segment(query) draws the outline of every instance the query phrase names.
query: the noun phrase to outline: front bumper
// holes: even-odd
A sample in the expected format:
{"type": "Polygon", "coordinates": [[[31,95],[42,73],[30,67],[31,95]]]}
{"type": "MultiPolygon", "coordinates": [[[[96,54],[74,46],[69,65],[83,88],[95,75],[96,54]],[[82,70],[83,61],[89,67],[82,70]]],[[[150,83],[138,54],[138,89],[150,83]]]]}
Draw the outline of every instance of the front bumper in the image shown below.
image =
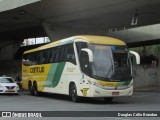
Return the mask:
{"type": "Polygon", "coordinates": [[[0,94],[13,94],[11,93],[15,94],[13,93],[19,93],[19,89],[9,89],[11,90],[7,89],[0,89],[0,94]]]}
{"type": "Polygon", "coordinates": [[[90,97],[117,97],[128,96],[132,96],[133,92],[133,86],[130,87],[122,90],[108,90],[100,88],[96,86],[93,86],[91,92],[90,96],[91,95],[90,97]],[[118,93],[120,94],[116,94],[116,95],[112,93],[118,93]]]}

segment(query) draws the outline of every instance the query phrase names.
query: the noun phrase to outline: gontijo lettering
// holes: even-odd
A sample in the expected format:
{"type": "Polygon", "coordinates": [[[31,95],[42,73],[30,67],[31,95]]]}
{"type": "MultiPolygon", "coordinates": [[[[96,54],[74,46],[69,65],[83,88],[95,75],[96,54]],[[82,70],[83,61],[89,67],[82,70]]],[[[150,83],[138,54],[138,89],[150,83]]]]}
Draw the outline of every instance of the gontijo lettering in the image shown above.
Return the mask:
{"type": "Polygon", "coordinates": [[[34,67],[30,68],[30,73],[44,73],[45,69],[45,67],[34,67]]]}

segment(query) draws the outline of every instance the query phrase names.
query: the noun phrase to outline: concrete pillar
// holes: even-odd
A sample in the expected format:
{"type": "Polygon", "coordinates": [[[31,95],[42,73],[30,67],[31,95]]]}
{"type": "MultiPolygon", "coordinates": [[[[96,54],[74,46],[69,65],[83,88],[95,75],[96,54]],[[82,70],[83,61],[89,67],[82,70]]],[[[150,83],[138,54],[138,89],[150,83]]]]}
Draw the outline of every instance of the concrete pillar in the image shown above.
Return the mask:
{"type": "Polygon", "coordinates": [[[0,40],[1,44],[0,45],[0,60],[13,60],[16,53],[20,46],[21,41],[17,40],[16,41],[10,38],[11,39],[8,38],[6,39],[0,40]]]}

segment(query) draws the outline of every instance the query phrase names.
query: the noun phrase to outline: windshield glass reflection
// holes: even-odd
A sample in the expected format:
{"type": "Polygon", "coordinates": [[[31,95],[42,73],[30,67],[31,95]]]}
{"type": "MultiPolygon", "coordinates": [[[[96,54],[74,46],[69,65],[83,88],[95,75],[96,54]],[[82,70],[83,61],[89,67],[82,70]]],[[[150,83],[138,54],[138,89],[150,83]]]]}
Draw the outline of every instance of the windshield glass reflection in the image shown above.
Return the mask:
{"type": "Polygon", "coordinates": [[[131,80],[131,65],[130,59],[127,48],[124,46],[114,46],[100,45],[90,44],[89,47],[89,49],[91,49],[93,53],[93,58],[92,71],[93,77],[97,77],[97,79],[109,80],[107,79],[109,79],[121,81],[131,80]]]}

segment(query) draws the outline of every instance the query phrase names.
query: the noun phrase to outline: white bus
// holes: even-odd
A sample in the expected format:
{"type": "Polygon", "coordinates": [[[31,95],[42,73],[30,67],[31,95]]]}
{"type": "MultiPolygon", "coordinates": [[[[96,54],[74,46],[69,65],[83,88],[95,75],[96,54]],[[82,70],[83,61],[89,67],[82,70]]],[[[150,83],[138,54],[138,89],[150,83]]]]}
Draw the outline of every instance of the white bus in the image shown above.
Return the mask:
{"type": "Polygon", "coordinates": [[[61,94],[70,95],[73,101],[75,102],[79,101],[81,97],[92,97],[103,98],[107,102],[111,102],[114,97],[127,96],[131,96],[133,93],[133,83],[132,66],[130,56],[130,52],[136,56],[137,65],[140,61],[139,55],[133,51],[129,52],[125,42],[120,40],[108,37],[96,36],[75,36],[69,38],[50,43],[46,45],[24,52],[22,66],[22,84],[23,88],[29,90],[31,95],[38,95],[39,92],[56,93],[61,94]]]}

